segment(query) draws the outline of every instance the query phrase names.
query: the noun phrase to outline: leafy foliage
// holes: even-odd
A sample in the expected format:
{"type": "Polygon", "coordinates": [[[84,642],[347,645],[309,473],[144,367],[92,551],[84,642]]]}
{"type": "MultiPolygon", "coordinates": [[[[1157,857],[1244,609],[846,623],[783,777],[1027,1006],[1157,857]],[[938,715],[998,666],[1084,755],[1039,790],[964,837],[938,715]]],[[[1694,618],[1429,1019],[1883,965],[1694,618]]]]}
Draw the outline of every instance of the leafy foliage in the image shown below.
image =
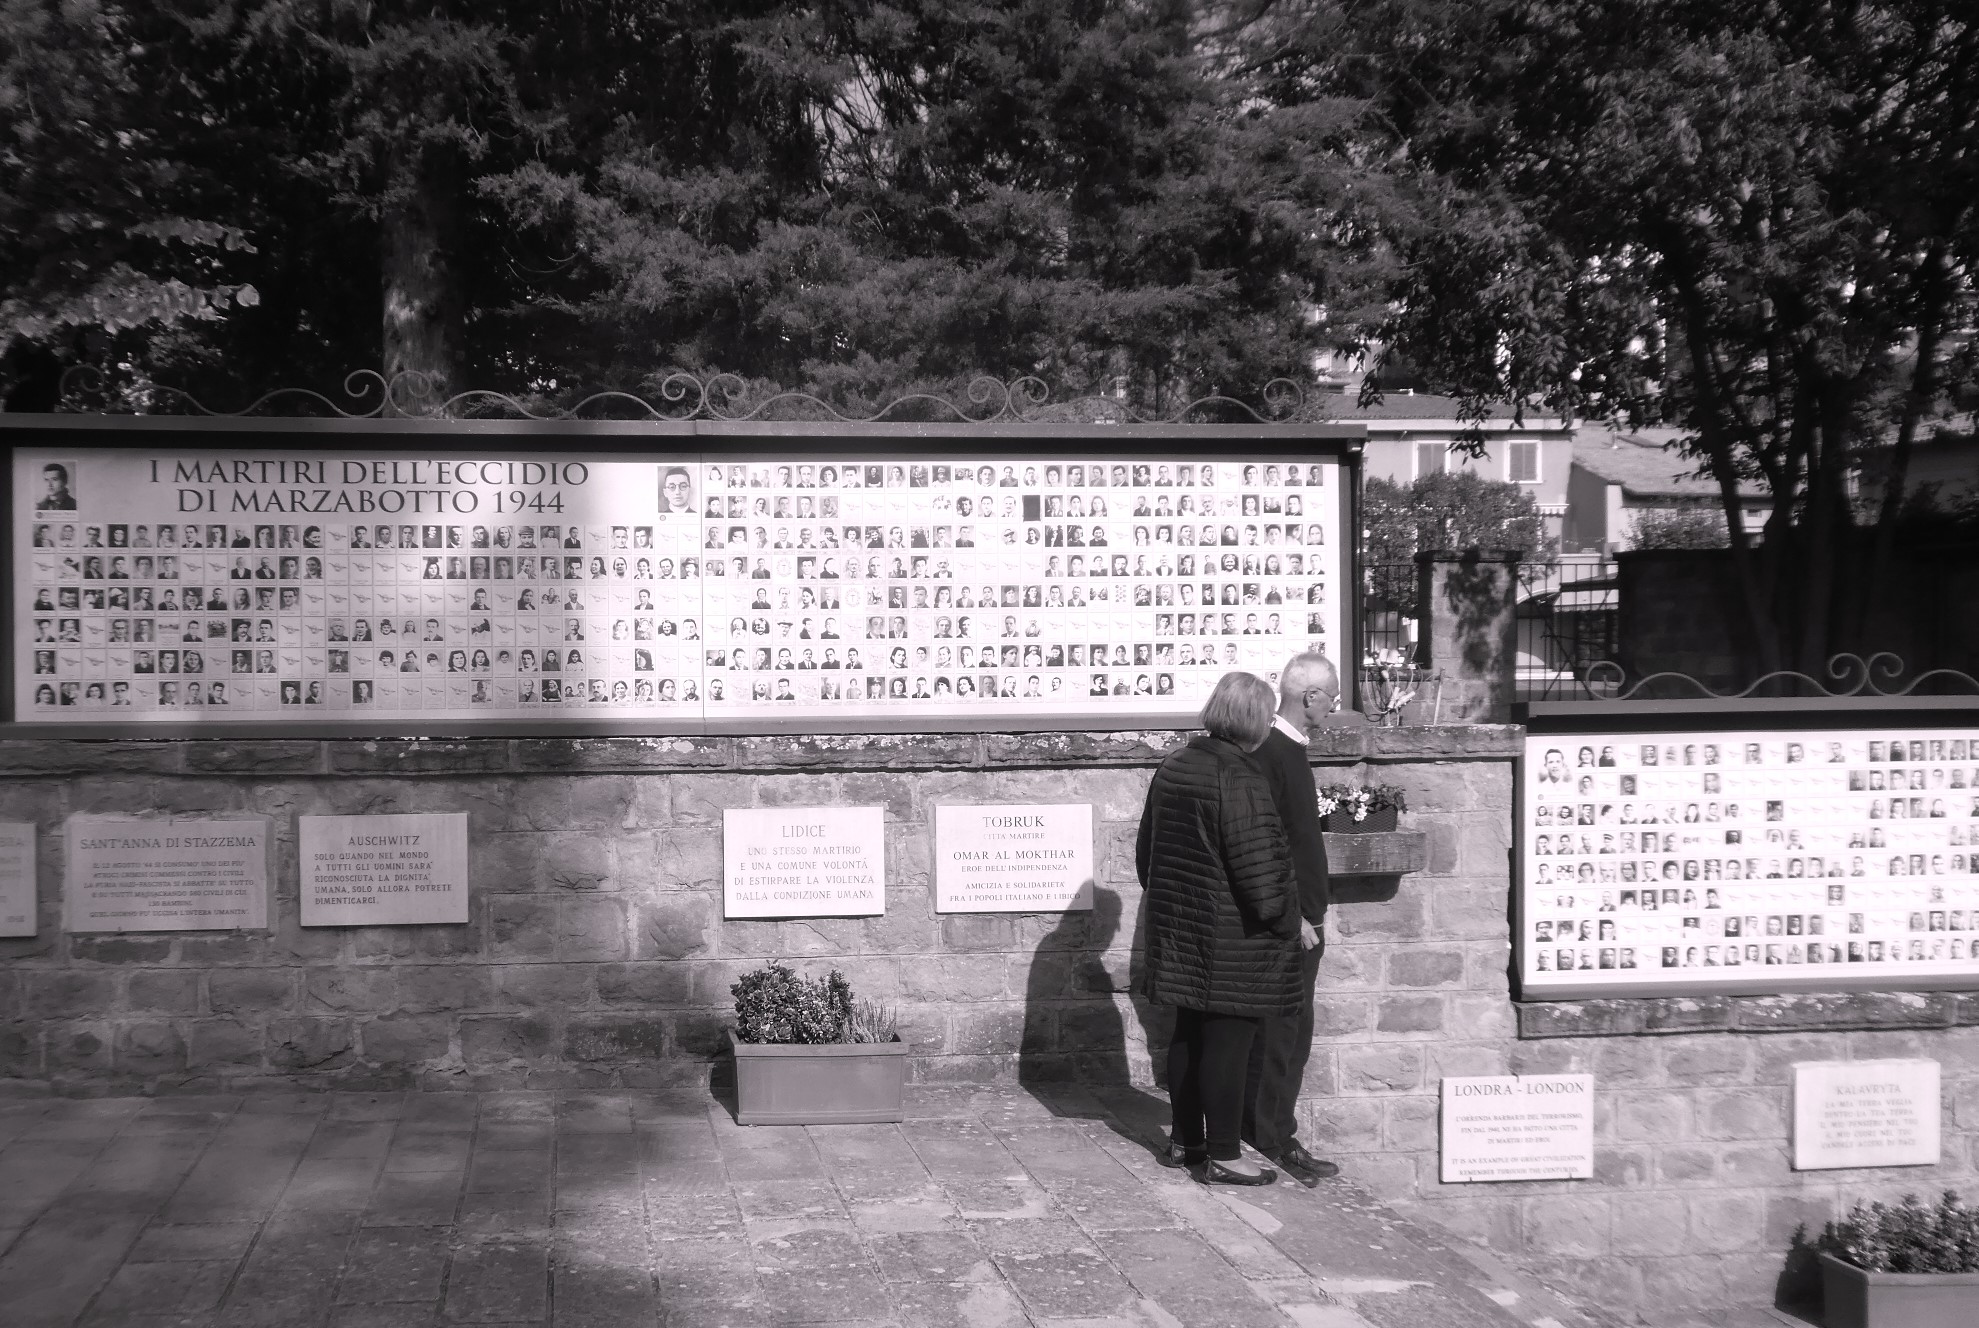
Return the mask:
{"type": "Polygon", "coordinates": [[[1321,786],[1318,791],[1320,816],[1324,817],[1343,810],[1356,822],[1365,820],[1370,813],[1393,809],[1398,812],[1406,810],[1406,795],[1404,789],[1391,785],[1361,785],[1334,783],[1321,786]]]}
{"type": "Polygon", "coordinates": [[[1855,1266],[1874,1272],[1915,1273],[1979,1273],[1979,1208],[1961,1203],[1955,1191],[1946,1190],[1936,1204],[1925,1206],[1915,1194],[1905,1196],[1900,1204],[1857,1204],[1842,1221],[1828,1223],[1818,1247],[1855,1266]]]}
{"type": "Polygon", "coordinates": [[[1634,549],[1721,549],[1726,547],[1727,539],[1722,515],[1715,509],[1685,506],[1664,509],[1652,508],[1639,511],[1632,518],[1630,547],[1634,549]]]}
{"type": "Polygon", "coordinates": [[[1369,479],[1364,486],[1363,517],[1366,532],[1365,559],[1371,563],[1409,563],[1418,552],[1434,550],[1502,549],[1516,552],[1522,560],[1544,559],[1553,553],[1536,501],[1528,488],[1508,482],[1491,480],[1466,469],[1448,473],[1431,473],[1404,485],[1380,477],[1369,479]]]}
{"type": "Polygon", "coordinates": [[[787,966],[774,962],[744,975],[730,987],[736,1003],[738,1040],[749,1043],[828,1044],[848,1041],[847,1027],[854,1014],[850,984],[836,968],[823,979],[803,979],[787,966]]]}

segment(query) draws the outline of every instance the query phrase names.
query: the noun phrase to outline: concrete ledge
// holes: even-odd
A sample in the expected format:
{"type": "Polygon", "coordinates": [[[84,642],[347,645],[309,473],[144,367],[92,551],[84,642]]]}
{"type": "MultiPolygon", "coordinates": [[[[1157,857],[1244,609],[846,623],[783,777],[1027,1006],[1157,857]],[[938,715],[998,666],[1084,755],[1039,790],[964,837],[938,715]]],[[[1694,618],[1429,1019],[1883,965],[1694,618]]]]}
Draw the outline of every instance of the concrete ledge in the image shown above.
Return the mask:
{"type": "Polygon", "coordinates": [[[1523,1003],[1516,1006],[1521,1040],[1703,1033],[1778,1033],[1939,1029],[1979,1025],[1979,993],[1865,991],[1849,993],[1804,993],[1756,996],[1617,998],[1523,1003]]]}

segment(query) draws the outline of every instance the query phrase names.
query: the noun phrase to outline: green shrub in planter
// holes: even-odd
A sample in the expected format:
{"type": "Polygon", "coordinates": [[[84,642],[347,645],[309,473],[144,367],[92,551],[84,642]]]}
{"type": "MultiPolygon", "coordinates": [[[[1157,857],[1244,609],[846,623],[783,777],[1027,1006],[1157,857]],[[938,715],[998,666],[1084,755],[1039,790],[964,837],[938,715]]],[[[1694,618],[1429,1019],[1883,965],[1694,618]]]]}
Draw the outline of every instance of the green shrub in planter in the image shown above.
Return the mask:
{"type": "Polygon", "coordinates": [[[1979,1323],[1979,1209],[1961,1203],[1955,1192],[1947,1191],[1935,1205],[1926,1206],[1913,1194],[1898,1204],[1859,1204],[1842,1220],[1828,1225],[1819,1243],[1824,1292],[1823,1319],[1828,1328],[1968,1328],[1979,1323]]]}
{"type": "Polygon", "coordinates": [[[898,1039],[893,1011],[875,1001],[855,1001],[848,981],[835,969],[822,979],[803,979],[787,966],[773,962],[740,978],[730,989],[736,1001],[737,1026],[730,1038],[736,1066],[739,1124],[814,1124],[900,1121],[903,1117],[907,1045],[898,1039]]]}

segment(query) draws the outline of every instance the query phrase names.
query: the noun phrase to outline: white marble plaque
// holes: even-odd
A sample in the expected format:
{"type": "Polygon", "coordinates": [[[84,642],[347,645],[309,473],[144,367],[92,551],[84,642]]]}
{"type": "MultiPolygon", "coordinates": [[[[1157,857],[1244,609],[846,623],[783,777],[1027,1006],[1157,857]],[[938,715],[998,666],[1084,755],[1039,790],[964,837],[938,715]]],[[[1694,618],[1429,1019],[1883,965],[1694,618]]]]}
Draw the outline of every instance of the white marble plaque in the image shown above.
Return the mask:
{"type": "Polygon", "coordinates": [[[32,823],[0,823],[0,937],[33,937],[37,930],[36,865],[36,826],[32,823]]]}
{"type": "Polygon", "coordinates": [[[936,813],[936,909],[940,912],[1060,912],[1092,909],[1093,882],[1093,817],[1090,803],[1054,805],[989,805],[939,806],[936,813]]]}
{"type": "Polygon", "coordinates": [[[753,809],[728,809],[724,816],[724,916],[731,918],[751,918],[876,915],[885,912],[884,808],[874,806],[753,809]]]}
{"type": "Polygon", "coordinates": [[[1593,1075],[1553,1075],[1446,1077],[1441,1082],[1441,1180],[1445,1183],[1547,1179],[1582,1179],[1593,1175],[1593,1075]]]}
{"type": "Polygon", "coordinates": [[[1940,1065],[1928,1059],[1891,1059],[1857,1062],[1811,1062],[1794,1064],[1794,1167],[1798,1170],[1924,1165],[1940,1162],[1940,1065]]]}
{"type": "Polygon", "coordinates": [[[468,922],[467,815],[463,813],[299,817],[299,842],[302,926],[461,924],[468,922]]]}
{"type": "Polygon", "coordinates": [[[64,901],[66,925],[71,932],[105,932],[266,928],[268,823],[262,818],[231,820],[147,820],[73,816],[68,822],[64,901]]]}

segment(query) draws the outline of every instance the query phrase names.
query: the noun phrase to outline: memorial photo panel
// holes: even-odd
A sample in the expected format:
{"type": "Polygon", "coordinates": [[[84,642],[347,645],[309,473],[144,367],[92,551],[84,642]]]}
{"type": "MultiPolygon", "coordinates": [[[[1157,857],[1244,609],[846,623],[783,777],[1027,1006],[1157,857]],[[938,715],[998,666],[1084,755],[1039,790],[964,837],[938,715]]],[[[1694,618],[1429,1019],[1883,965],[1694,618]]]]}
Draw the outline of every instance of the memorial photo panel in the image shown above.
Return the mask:
{"type": "Polygon", "coordinates": [[[1859,728],[1528,735],[1520,779],[1518,960],[1524,992],[1549,995],[1633,987],[1666,991],[1979,985],[1979,722],[1963,728],[1909,726],[1900,719],[1859,728]]]}
{"type": "Polygon", "coordinates": [[[16,719],[28,722],[586,717],[725,721],[886,715],[957,727],[999,716],[1189,717],[1224,671],[1272,672],[1301,648],[1342,652],[1343,466],[1334,460],[1005,453],[908,459],[850,448],[831,454],[504,454],[458,460],[364,451],[16,451],[16,719]]]}

